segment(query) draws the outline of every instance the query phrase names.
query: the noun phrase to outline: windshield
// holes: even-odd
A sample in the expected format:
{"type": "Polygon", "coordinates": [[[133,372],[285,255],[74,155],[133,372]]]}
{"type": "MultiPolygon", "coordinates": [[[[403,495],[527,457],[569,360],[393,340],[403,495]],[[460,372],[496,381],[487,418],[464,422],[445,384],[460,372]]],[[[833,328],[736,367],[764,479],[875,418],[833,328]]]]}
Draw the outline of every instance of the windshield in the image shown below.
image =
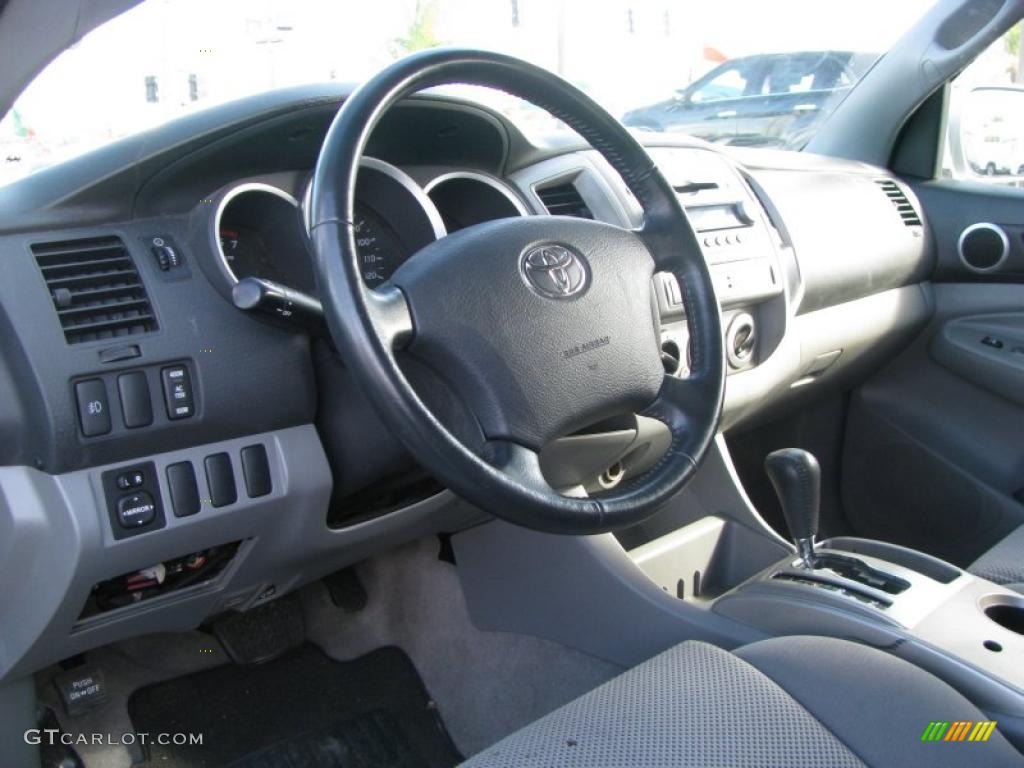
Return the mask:
{"type": "MultiPolygon", "coordinates": [[[[567,78],[637,130],[687,133],[716,143],[799,149],[872,64],[926,9],[932,0],[867,0],[844,4],[812,0],[500,0],[149,0],[96,30],[58,57],[32,82],[0,124],[0,184],[199,109],[276,88],[328,81],[359,82],[403,54],[441,44],[495,49],[525,58],[567,78]]],[[[473,96],[505,112],[529,133],[561,129],[547,114],[512,100],[473,92],[473,96]]]]}

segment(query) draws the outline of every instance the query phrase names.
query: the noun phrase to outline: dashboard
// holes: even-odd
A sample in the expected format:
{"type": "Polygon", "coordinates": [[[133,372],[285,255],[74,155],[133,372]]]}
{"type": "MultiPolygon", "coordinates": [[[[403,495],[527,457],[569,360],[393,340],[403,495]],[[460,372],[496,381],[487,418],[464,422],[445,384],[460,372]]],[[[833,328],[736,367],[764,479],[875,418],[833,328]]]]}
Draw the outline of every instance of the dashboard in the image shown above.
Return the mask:
{"type": "MultiPolygon", "coordinates": [[[[320,85],[267,94],[209,110],[39,173],[0,191],[0,578],[7,584],[34,583],[33,597],[0,596],[0,623],[15,628],[0,659],[0,679],[135,633],[189,629],[215,613],[253,606],[398,543],[432,532],[458,530],[488,518],[448,492],[418,467],[381,423],[315,319],[319,301],[308,232],[311,175],[322,139],[347,90],[320,85]],[[158,565],[174,578],[139,579],[158,565]]],[[[732,152],[681,137],[644,138],[695,227],[721,302],[729,371],[722,430],[757,421],[862,375],[907,341],[927,320],[934,245],[912,190],[880,168],[790,153],[732,152]]],[[[432,241],[474,224],[512,216],[567,215],[636,228],[643,218],[638,204],[601,156],[576,140],[531,141],[501,115],[472,103],[433,95],[412,97],[385,116],[372,137],[358,176],[354,225],[364,284],[375,290],[432,241]]],[[[554,486],[598,493],[646,470],[669,445],[659,424],[626,413],[621,420],[558,439],[541,454],[543,469],[554,486]]],[[[688,330],[679,284],[658,274],[650,288],[667,373],[687,375],[688,330]]],[[[402,367],[425,401],[444,411],[452,398],[443,375],[406,358],[402,367]]]]}

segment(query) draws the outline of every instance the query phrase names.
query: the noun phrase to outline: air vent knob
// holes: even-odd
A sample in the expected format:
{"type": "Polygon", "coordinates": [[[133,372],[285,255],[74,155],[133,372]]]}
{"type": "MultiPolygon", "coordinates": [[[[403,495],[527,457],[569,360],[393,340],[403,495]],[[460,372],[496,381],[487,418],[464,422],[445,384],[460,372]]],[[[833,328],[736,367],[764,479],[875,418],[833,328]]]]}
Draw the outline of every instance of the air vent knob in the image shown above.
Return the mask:
{"type": "Polygon", "coordinates": [[[52,296],[55,306],[59,309],[64,309],[68,308],[72,305],[73,295],[69,289],[65,288],[58,288],[53,291],[52,296]]]}

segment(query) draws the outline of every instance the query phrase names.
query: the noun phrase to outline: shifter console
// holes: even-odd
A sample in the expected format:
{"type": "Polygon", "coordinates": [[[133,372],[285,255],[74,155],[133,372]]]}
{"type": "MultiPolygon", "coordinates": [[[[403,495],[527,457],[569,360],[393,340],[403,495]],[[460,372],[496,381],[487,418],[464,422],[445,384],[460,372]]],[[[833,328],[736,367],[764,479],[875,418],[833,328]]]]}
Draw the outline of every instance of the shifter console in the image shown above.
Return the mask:
{"type": "Polygon", "coordinates": [[[815,569],[828,571],[838,576],[877,590],[893,595],[897,595],[909,589],[911,585],[909,581],[893,574],[874,568],[861,560],[844,554],[830,552],[819,555],[815,558],[815,569]]]}
{"type": "Polygon", "coordinates": [[[778,494],[798,555],[774,564],[714,601],[714,611],[774,635],[810,634],[842,637],[884,648],[935,673],[995,711],[1024,713],[1024,669],[1019,662],[1024,650],[1024,600],[1017,594],[928,555],[884,542],[842,537],[817,543],[820,469],[812,454],[791,448],[771,453],[764,466],[778,494]]]}
{"type": "Polygon", "coordinates": [[[833,551],[821,553],[815,551],[815,541],[818,531],[820,496],[820,466],[812,453],[796,448],[776,450],[766,457],[765,469],[779,497],[784,515],[800,559],[793,565],[814,573],[814,577],[782,572],[773,577],[823,588],[833,587],[843,594],[880,608],[888,607],[889,601],[850,585],[836,585],[828,577],[835,577],[888,595],[898,595],[911,587],[910,581],[887,571],[874,567],[854,556],[833,551]]]}

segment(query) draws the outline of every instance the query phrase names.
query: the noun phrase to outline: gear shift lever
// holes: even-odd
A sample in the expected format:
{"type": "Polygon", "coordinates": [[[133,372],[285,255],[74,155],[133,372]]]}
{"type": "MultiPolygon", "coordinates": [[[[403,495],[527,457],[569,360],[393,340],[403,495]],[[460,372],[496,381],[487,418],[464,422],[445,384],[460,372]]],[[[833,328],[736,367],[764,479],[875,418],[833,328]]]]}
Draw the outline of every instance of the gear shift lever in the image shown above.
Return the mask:
{"type": "Polygon", "coordinates": [[[787,448],[772,452],[765,458],[765,469],[779,498],[790,533],[805,568],[814,569],[816,561],[813,541],[818,531],[821,474],[819,464],[813,454],[798,448],[787,448]]]}

